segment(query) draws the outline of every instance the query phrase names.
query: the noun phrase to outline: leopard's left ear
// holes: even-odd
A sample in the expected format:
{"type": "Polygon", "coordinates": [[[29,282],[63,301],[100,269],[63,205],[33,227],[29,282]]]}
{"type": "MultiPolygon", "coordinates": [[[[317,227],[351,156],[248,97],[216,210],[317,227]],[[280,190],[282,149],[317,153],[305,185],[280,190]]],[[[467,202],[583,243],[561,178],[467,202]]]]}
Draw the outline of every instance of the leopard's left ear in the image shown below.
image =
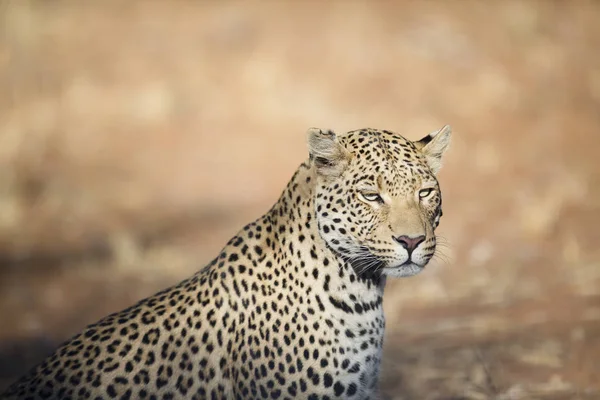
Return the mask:
{"type": "Polygon", "coordinates": [[[310,128],[307,133],[310,159],[318,174],[324,177],[336,177],[340,176],[347,166],[350,159],[350,154],[339,142],[335,133],[330,130],[323,130],[316,128],[310,128]]]}
{"type": "Polygon", "coordinates": [[[414,143],[415,145],[425,157],[428,164],[433,173],[437,174],[441,167],[441,159],[443,154],[447,149],[450,143],[451,133],[451,126],[446,125],[439,130],[428,135],[422,139],[414,143]]]}

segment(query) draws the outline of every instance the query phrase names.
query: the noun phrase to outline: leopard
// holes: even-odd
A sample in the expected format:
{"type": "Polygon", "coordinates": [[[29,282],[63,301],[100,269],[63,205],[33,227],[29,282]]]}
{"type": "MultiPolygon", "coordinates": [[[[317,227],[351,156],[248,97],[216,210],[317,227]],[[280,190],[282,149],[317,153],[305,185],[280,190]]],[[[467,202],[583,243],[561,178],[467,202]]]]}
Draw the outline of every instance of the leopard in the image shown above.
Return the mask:
{"type": "Polygon", "coordinates": [[[170,400],[181,399],[379,399],[381,395],[379,388],[385,324],[383,296],[387,278],[415,276],[425,268],[436,252],[436,230],[442,216],[442,199],[438,178],[442,156],[450,144],[451,130],[447,125],[414,142],[393,131],[367,128],[338,134],[328,129],[310,128],[307,133],[308,157],[297,169],[275,204],[261,217],[242,228],[209,263],[187,279],[88,326],[10,386],[0,398],[5,400],[126,399],[170,400]]]}

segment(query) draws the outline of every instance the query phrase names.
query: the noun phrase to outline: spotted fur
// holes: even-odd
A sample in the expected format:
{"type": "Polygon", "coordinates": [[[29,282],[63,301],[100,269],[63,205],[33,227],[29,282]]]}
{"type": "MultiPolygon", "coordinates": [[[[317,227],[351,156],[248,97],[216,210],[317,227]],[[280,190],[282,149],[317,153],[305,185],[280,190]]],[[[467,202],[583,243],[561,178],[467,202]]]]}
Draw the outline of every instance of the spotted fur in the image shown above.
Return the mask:
{"type": "Polygon", "coordinates": [[[330,399],[376,399],[385,321],[381,304],[386,276],[410,276],[421,271],[434,254],[436,243],[434,232],[441,216],[441,195],[435,174],[439,168],[441,156],[449,143],[450,129],[445,127],[415,143],[389,131],[368,129],[349,132],[338,137],[332,131],[308,130],[309,160],[301,165],[272,209],[235,235],[212,262],[190,278],[89,326],[8,389],[2,399],[330,399]]]}

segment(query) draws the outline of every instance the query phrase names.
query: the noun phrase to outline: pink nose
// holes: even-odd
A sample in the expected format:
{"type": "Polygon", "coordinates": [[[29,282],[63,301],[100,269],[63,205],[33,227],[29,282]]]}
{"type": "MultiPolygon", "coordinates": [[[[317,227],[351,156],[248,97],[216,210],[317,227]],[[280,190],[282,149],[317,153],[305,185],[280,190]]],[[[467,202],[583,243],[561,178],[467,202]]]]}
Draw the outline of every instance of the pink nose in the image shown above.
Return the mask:
{"type": "Polygon", "coordinates": [[[423,235],[412,238],[408,236],[404,235],[400,236],[396,236],[392,238],[397,242],[405,249],[406,249],[409,255],[414,251],[419,244],[425,240],[425,236],[423,235]]]}

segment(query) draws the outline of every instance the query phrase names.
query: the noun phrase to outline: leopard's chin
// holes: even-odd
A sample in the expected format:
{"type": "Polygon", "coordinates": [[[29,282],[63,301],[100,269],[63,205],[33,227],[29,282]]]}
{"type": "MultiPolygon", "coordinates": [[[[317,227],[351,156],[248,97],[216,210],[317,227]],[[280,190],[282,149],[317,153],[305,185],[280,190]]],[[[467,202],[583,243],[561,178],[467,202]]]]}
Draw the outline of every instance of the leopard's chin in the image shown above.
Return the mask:
{"type": "Polygon", "coordinates": [[[411,261],[407,261],[403,263],[398,265],[389,265],[385,267],[381,270],[382,275],[398,278],[414,276],[421,272],[425,267],[425,265],[421,265],[411,261]]]}

